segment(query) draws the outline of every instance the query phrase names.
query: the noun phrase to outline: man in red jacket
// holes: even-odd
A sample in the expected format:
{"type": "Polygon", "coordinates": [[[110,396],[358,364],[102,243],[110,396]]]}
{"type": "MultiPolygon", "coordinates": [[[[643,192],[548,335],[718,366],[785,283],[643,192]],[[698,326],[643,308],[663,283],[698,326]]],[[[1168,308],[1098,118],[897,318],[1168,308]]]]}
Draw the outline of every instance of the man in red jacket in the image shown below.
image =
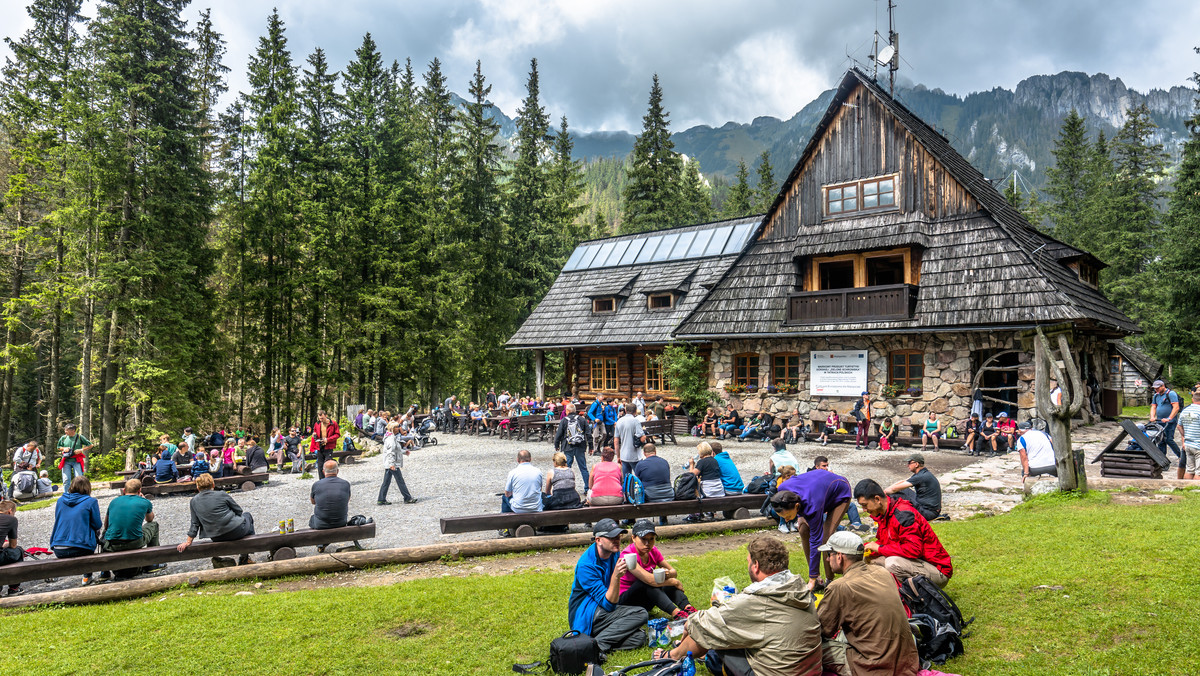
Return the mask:
{"type": "Polygon", "coordinates": [[[881,485],[871,479],[864,479],[855,486],[854,497],[860,508],[870,514],[877,524],[877,542],[865,544],[865,550],[874,554],[872,563],[881,564],[898,579],[902,580],[919,575],[924,575],[940,588],[946,585],[953,573],[951,558],[926,519],[905,499],[885,496],[881,485]]]}
{"type": "Polygon", "coordinates": [[[317,456],[316,461],[319,478],[325,478],[324,463],[332,459],[341,432],[336,421],[332,421],[326,411],[318,411],[319,422],[313,425],[310,450],[315,452],[317,456]]]}

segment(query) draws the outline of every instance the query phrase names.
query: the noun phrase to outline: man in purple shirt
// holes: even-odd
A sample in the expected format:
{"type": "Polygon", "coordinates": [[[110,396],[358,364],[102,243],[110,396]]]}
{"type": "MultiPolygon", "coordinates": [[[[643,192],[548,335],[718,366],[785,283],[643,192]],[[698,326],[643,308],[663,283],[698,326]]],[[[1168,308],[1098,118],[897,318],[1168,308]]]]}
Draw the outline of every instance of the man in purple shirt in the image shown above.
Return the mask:
{"type": "Polygon", "coordinates": [[[782,506],[786,508],[787,496],[783,496],[784,491],[789,491],[796,496],[797,531],[809,562],[809,590],[815,586],[820,572],[820,561],[824,558],[826,579],[834,579],[827,558],[822,556],[817,548],[826,542],[846,512],[852,498],[852,491],[846,478],[824,469],[815,469],[802,474],[798,474],[784,481],[772,502],[778,512],[782,506]]]}

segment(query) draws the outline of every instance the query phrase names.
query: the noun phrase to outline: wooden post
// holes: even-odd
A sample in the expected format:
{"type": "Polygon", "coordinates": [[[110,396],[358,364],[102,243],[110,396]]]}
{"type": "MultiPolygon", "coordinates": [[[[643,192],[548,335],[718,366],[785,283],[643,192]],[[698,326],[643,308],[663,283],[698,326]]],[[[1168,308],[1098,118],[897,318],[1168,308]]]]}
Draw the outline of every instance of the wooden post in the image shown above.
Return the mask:
{"type": "Polygon", "coordinates": [[[534,350],[536,387],[535,386],[536,398],[540,401],[544,400],[545,386],[544,380],[545,372],[545,357],[543,349],[534,350]]]}
{"type": "Polygon", "coordinates": [[[1034,341],[1035,373],[1035,399],[1039,415],[1047,420],[1056,459],[1060,489],[1064,491],[1077,490],[1084,494],[1087,490],[1087,481],[1082,450],[1076,451],[1072,448],[1071,435],[1071,419],[1083,405],[1085,387],[1065,332],[1057,334],[1059,354],[1067,371],[1066,378],[1058,366],[1054,352],[1043,330],[1039,327],[1034,341]],[[1055,404],[1050,398],[1049,376],[1051,372],[1062,391],[1062,404],[1055,404]]]}

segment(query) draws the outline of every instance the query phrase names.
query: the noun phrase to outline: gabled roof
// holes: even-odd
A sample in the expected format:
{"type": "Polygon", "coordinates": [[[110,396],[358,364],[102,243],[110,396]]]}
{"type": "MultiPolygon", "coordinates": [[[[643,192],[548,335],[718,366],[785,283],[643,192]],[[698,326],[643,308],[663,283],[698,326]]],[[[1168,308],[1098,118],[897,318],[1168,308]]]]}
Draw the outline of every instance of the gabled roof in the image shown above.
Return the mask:
{"type": "Polygon", "coordinates": [[[756,216],[587,241],[578,246],[541,302],[507,343],[510,349],[557,348],[584,345],[613,345],[663,344],[672,341],[671,333],[694,308],[746,246],[761,217],[756,216]],[[670,291],[676,295],[675,306],[669,309],[649,310],[646,295],[670,291]],[[614,313],[593,314],[591,298],[617,296],[617,309],[614,313]]]}
{"type": "Polygon", "coordinates": [[[827,220],[815,226],[802,226],[794,242],[768,239],[753,242],[732,266],[701,305],[682,322],[675,335],[692,339],[727,336],[934,328],[958,328],[964,325],[1027,325],[1046,322],[1086,320],[1116,333],[1139,333],[1139,328],[1096,289],[1085,283],[1063,262],[1079,258],[1096,259],[1036,230],[1013,208],[984,176],[952,147],[948,140],[880,88],[868,75],[854,68],[846,73],[823,117],[759,227],[760,233],[775,211],[794,193],[793,188],[850,96],[862,85],[984,210],[976,216],[932,220],[920,213],[879,215],[827,220]],[[828,253],[833,240],[858,250],[906,245],[931,246],[922,263],[921,293],[914,319],[818,327],[782,327],[792,278],[791,261],[795,256],[828,253]],[[983,242],[989,243],[991,259],[984,266],[972,259],[971,247],[983,242]]]}
{"type": "Polygon", "coordinates": [[[1122,341],[1110,341],[1116,351],[1123,357],[1149,382],[1160,378],[1164,365],[1140,350],[1122,341]]]}

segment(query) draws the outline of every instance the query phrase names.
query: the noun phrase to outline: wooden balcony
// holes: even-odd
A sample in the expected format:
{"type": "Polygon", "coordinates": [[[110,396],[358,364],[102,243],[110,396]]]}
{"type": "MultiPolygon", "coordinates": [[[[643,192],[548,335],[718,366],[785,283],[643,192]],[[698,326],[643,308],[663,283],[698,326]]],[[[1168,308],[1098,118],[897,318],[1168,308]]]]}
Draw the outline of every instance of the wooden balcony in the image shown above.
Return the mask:
{"type": "Polygon", "coordinates": [[[785,324],[790,325],[799,325],[838,322],[849,320],[860,321],[880,321],[909,319],[913,317],[918,296],[918,286],[908,284],[897,284],[881,286],[808,292],[797,292],[789,295],[788,315],[785,324]]]}

